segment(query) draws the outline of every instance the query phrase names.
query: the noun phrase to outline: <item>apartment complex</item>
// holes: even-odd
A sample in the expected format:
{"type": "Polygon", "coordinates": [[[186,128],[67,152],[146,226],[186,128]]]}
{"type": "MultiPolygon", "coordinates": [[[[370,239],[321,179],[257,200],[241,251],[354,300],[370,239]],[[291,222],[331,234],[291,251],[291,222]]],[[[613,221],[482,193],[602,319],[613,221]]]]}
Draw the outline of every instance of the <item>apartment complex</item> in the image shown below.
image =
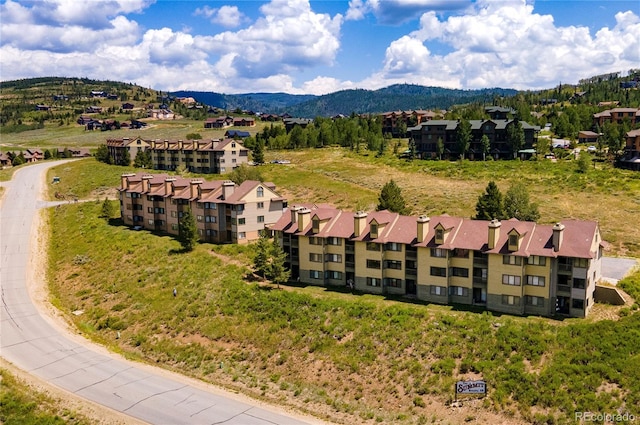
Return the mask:
{"type": "Polygon", "coordinates": [[[121,216],[125,224],[131,226],[139,226],[146,229],[177,235],[179,221],[186,210],[190,209],[197,222],[198,232],[202,241],[217,243],[237,243],[241,244],[258,239],[260,231],[279,220],[288,201],[276,193],[274,184],[255,181],[246,181],[239,185],[229,181],[207,181],[200,179],[190,179],[162,174],[122,174],[119,192],[121,216]]]}
{"type": "Polygon", "coordinates": [[[182,166],[191,172],[205,174],[225,174],[242,165],[248,163],[249,150],[243,146],[242,141],[233,139],[215,140],[146,140],[139,138],[132,139],[124,138],[122,139],[108,139],[106,144],[109,152],[116,164],[122,163],[122,158],[128,156],[132,162],[140,151],[150,151],[154,170],[161,170],[174,171],[182,166]]]}
{"type": "Polygon", "coordinates": [[[605,123],[613,123],[622,124],[626,119],[631,125],[640,123],[640,108],[615,108],[613,109],[606,110],[593,114],[593,124],[601,127],[605,125],[605,123]]]}
{"type": "MultiPolygon", "coordinates": [[[[415,144],[418,156],[423,159],[432,159],[438,157],[438,143],[442,141],[442,158],[459,157],[459,148],[457,142],[457,132],[459,121],[455,120],[430,120],[407,129],[407,130],[415,144]]],[[[482,153],[483,149],[481,141],[483,136],[487,136],[490,143],[489,155],[496,159],[513,159],[514,155],[508,141],[508,127],[514,124],[514,120],[508,119],[490,119],[486,120],[470,120],[471,128],[471,139],[468,154],[468,159],[483,159],[482,153]]],[[[537,135],[540,129],[524,121],[520,121],[524,134],[524,142],[523,151],[532,149],[536,141],[537,135]]]]}
{"type": "Polygon", "coordinates": [[[600,279],[602,249],[598,223],[590,221],[566,220],[552,226],[515,220],[499,221],[481,221],[448,216],[420,217],[404,216],[386,211],[372,212],[346,212],[327,206],[293,206],[271,227],[286,253],[293,278],[308,284],[319,285],[350,285],[360,291],[381,294],[410,295],[425,301],[443,304],[453,303],[482,306],[490,310],[512,314],[559,315],[585,317],[593,305],[596,282],[600,279]]]}

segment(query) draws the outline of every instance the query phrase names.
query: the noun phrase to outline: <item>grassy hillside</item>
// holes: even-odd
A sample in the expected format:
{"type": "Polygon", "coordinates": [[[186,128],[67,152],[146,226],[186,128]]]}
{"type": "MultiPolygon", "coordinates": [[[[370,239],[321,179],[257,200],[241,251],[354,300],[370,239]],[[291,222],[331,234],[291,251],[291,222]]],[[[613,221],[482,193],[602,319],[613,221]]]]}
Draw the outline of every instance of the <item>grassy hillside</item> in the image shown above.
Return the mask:
{"type": "MultiPolygon", "coordinates": [[[[343,423],[512,423],[573,423],[573,411],[619,411],[640,414],[640,368],[640,314],[636,306],[623,308],[596,305],[593,317],[586,320],[569,319],[561,322],[547,319],[504,316],[362,294],[355,295],[325,288],[288,286],[279,291],[253,278],[250,268],[252,247],[202,244],[190,254],[175,254],[180,244],[171,237],[132,231],[113,220],[109,222],[98,218],[107,187],[117,185],[119,173],[130,170],[83,160],[50,171],[63,179],[57,190],[70,191],[97,201],[70,205],[50,212],[51,244],[49,273],[56,304],[65,312],[83,310],[83,314],[70,317],[85,334],[131,356],[343,423]],[[488,397],[455,409],[444,408],[456,379],[486,378],[490,389],[488,397]],[[178,298],[172,297],[172,287],[178,287],[178,298]]],[[[572,214],[614,220],[622,227],[632,221],[637,207],[624,190],[638,191],[639,180],[631,173],[606,169],[578,178],[570,163],[486,163],[406,162],[386,157],[359,156],[338,148],[307,152],[269,153],[292,160],[291,166],[267,165],[261,168],[266,178],[274,181],[293,201],[332,202],[344,208],[373,205],[383,181],[392,176],[400,182],[415,212],[424,211],[468,215],[489,177],[497,180],[502,187],[520,175],[531,188],[547,222],[572,214]],[[619,214],[583,207],[597,202],[620,207],[619,214]]],[[[631,239],[623,231],[614,245],[637,253],[639,237],[630,229],[631,239]]],[[[640,274],[622,284],[630,293],[639,294],[640,274]]],[[[618,233],[603,223],[603,235],[609,240],[618,233]]]]}

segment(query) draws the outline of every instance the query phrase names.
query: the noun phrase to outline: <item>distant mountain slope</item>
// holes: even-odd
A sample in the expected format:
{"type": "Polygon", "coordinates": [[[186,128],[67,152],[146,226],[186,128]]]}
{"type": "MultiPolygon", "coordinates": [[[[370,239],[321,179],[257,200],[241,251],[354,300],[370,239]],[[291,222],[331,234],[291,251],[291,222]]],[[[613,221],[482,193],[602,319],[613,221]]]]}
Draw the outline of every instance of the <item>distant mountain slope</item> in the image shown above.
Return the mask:
{"type": "Polygon", "coordinates": [[[285,93],[252,93],[233,95],[228,95],[211,92],[189,91],[177,91],[170,94],[180,97],[192,97],[201,103],[212,106],[228,110],[233,110],[239,108],[243,110],[251,110],[257,112],[265,112],[270,113],[276,110],[284,110],[294,105],[307,101],[316,97],[312,95],[293,95],[285,93]]]}
{"type": "Polygon", "coordinates": [[[293,116],[303,117],[330,116],[341,114],[347,115],[353,113],[373,113],[397,110],[432,109],[446,109],[456,104],[475,102],[492,103],[494,96],[508,97],[516,94],[517,90],[505,89],[460,90],[405,84],[400,84],[373,91],[361,89],[345,90],[321,96],[305,95],[292,95],[284,93],[254,93],[235,95],[226,95],[210,92],[180,91],[171,94],[182,97],[192,97],[199,102],[229,110],[239,108],[258,112],[277,113],[287,113],[293,116]]]}

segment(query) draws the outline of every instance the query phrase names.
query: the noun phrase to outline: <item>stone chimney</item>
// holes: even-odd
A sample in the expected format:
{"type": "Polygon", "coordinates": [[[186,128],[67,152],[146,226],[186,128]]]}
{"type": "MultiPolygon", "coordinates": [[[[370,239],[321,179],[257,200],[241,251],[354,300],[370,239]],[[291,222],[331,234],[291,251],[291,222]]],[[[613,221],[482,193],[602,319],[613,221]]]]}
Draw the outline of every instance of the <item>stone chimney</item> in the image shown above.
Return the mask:
{"type": "Polygon", "coordinates": [[[173,190],[172,183],[177,180],[176,179],[175,177],[166,177],[165,180],[165,194],[167,195],[171,195],[173,194],[173,190]]]}
{"type": "Polygon", "coordinates": [[[225,181],[223,184],[223,194],[222,198],[223,200],[227,200],[233,193],[235,188],[235,183],[231,181],[225,181]]]}
{"type": "Polygon", "coordinates": [[[190,198],[192,199],[196,199],[199,197],[199,193],[198,189],[199,185],[203,182],[201,179],[192,179],[190,182],[190,198]]]}
{"type": "Polygon", "coordinates": [[[417,241],[418,243],[422,243],[426,239],[429,229],[429,225],[430,219],[428,216],[422,215],[418,217],[417,222],[417,241]]]}
{"type": "Polygon", "coordinates": [[[562,224],[558,222],[553,226],[552,231],[553,229],[552,243],[554,251],[554,252],[558,252],[562,244],[563,238],[563,233],[565,226],[562,224]]]}
{"type": "Polygon", "coordinates": [[[135,174],[131,173],[126,173],[121,175],[121,189],[125,190],[128,189],[128,178],[131,177],[135,176],[135,174]]]}
{"type": "Polygon", "coordinates": [[[501,223],[498,219],[494,219],[489,222],[488,228],[488,249],[494,249],[497,243],[500,236],[500,231],[501,223]]]}
{"type": "Polygon", "coordinates": [[[154,177],[151,175],[143,175],[142,178],[142,193],[148,193],[150,189],[150,180],[154,177]]]}
{"type": "Polygon", "coordinates": [[[298,217],[297,221],[298,225],[298,231],[301,232],[309,225],[310,221],[311,214],[311,210],[307,208],[302,208],[298,210],[298,217]]]}
{"type": "Polygon", "coordinates": [[[364,230],[366,226],[366,221],[368,214],[364,211],[357,211],[354,215],[354,235],[355,237],[359,237],[361,235],[364,230]]]}

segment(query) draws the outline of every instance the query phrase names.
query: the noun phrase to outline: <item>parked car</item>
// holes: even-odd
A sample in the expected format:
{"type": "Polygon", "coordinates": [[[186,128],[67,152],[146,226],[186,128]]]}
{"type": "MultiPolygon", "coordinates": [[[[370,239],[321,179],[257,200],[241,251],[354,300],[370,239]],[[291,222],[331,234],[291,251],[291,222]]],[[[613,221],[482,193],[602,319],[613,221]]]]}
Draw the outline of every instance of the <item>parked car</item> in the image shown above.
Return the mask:
{"type": "Polygon", "coordinates": [[[592,145],[591,145],[587,147],[587,151],[590,152],[596,152],[597,150],[596,146],[592,145]]]}

